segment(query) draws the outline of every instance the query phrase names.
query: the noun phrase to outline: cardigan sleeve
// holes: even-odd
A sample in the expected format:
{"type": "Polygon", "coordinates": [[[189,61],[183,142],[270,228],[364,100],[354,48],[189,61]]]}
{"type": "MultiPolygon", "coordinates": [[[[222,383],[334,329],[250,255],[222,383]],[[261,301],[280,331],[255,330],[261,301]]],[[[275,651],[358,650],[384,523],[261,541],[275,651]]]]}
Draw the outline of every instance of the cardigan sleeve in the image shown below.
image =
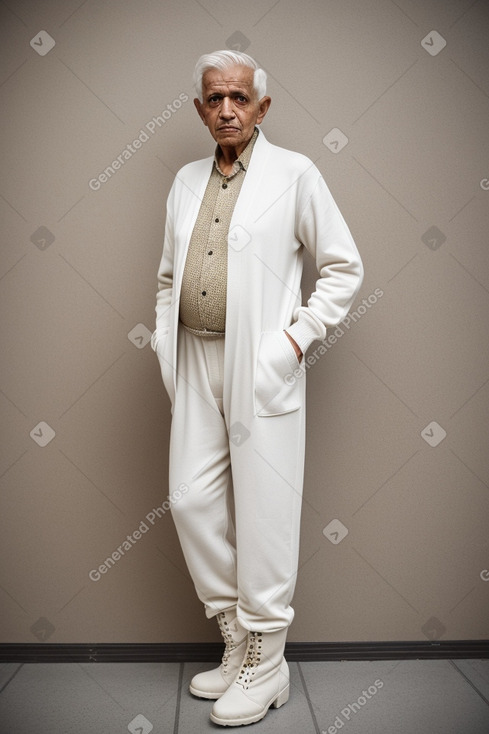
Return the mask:
{"type": "Polygon", "coordinates": [[[173,273],[174,251],[174,233],[172,207],[174,195],[175,184],[174,184],[168,197],[163,250],[157,276],[156,317],[156,328],[151,337],[151,346],[154,351],[158,351],[158,344],[167,334],[169,330],[173,296],[173,273]]]}
{"type": "Polygon", "coordinates": [[[323,178],[318,172],[319,176],[310,196],[300,216],[297,230],[299,239],[314,258],[319,275],[314,292],[310,295],[306,306],[299,307],[294,314],[295,322],[286,329],[304,353],[314,340],[324,340],[327,328],[333,327],[345,318],[361,286],[363,278],[363,265],[351,233],[336,204],[323,178]]]}

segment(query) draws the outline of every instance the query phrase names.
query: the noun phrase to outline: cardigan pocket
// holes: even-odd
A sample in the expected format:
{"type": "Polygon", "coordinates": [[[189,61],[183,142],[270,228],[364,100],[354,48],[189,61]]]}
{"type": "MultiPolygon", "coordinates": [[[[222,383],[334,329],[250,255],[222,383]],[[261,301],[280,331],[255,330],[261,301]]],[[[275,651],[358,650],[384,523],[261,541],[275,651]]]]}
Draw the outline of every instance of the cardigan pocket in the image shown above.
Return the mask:
{"type": "Polygon", "coordinates": [[[254,396],[255,408],[257,416],[275,416],[298,410],[301,406],[301,393],[299,385],[293,374],[299,363],[293,347],[284,331],[283,330],[262,332],[259,344],[257,362],[255,370],[254,396]]]}

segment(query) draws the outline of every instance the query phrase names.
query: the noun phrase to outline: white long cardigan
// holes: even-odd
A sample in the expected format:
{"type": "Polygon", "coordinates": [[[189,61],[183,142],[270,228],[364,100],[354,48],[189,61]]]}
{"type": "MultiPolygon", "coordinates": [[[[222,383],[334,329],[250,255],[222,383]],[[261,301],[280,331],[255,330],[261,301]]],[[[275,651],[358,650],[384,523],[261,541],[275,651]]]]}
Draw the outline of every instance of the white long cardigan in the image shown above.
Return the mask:
{"type": "MultiPolygon", "coordinates": [[[[298,366],[297,357],[284,329],[294,337],[304,353],[313,340],[325,338],[326,329],[342,321],[360,288],[363,273],[360,258],[349,231],[318,169],[305,157],[270,144],[260,130],[232,218],[228,238],[228,267],[223,395],[223,410],[229,435],[228,441],[235,512],[239,605],[253,615],[265,611],[282,625],[291,623],[294,613],[291,606],[298,566],[305,449],[305,379],[287,379],[298,366]],[[320,278],[305,307],[301,306],[300,286],[304,246],[315,259],[320,278]]],[[[180,291],[188,246],[213,163],[212,157],[186,165],[178,173],[168,198],[164,249],[158,275],[157,322],[151,343],[159,358],[163,381],[175,409],[181,400],[185,406],[195,399],[191,383],[179,378],[177,354],[180,291]]],[[[177,487],[181,477],[193,479],[193,448],[190,444],[184,466],[170,466],[170,485],[177,487]]],[[[176,431],[172,425],[171,446],[186,441],[184,424],[176,431]]],[[[210,426],[199,426],[204,444],[210,426]]]]}
{"type": "MultiPolygon", "coordinates": [[[[284,380],[298,365],[294,351],[283,330],[287,330],[305,353],[312,341],[326,337],[326,329],[339,323],[346,315],[361,285],[363,274],[361,259],[349,230],[319,170],[306,156],[270,144],[260,130],[230,225],[228,240],[228,266],[224,382],[224,409],[230,425],[238,422],[251,430],[251,424],[300,410],[305,403],[305,379],[284,380]],[[306,306],[301,306],[302,259],[304,246],[315,259],[319,278],[306,306]]],[[[177,344],[180,291],[188,246],[213,164],[213,156],[185,165],[177,174],[168,198],[164,245],[158,276],[156,327],[151,343],[159,358],[164,384],[173,404],[177,384],[177,344]]]]}

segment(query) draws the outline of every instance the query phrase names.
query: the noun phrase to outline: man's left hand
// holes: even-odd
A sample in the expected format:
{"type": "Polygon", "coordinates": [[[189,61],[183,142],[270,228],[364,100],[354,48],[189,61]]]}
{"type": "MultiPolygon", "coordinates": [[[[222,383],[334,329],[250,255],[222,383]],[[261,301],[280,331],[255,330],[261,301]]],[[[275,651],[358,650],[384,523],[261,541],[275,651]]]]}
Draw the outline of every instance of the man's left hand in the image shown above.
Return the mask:
{"type": "Polygon", "coordinates": [[[293,347],[297,357],[299,363],[301,362],[303,355],[303,354],[300,348],[296,342],[290,335],[286,330],[284,330],[287,336],[293,347]]]}

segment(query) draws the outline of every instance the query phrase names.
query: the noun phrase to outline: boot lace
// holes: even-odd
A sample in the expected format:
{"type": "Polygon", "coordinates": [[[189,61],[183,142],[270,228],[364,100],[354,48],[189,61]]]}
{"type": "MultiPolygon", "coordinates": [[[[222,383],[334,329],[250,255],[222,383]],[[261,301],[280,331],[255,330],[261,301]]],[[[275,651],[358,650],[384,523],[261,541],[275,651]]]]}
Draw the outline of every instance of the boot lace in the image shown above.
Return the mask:
{"type": "Polygon", "coordinates": [[[225,645],[221,663],[224,669],[224,672],[227,672],[231,652],[238,646],[229,630],[229,625],[225,613],[220,613],[216,616],[218,617],[218,622],[225,645]]]}
{"type": "Polygon", "coordinates": [[[261,661],[262,651],[262,632],[250,631],[248,637],[248,645],[239,675],[236,682],[242,686],[246,691],[253,681],[253,677],[261,661]]]}

